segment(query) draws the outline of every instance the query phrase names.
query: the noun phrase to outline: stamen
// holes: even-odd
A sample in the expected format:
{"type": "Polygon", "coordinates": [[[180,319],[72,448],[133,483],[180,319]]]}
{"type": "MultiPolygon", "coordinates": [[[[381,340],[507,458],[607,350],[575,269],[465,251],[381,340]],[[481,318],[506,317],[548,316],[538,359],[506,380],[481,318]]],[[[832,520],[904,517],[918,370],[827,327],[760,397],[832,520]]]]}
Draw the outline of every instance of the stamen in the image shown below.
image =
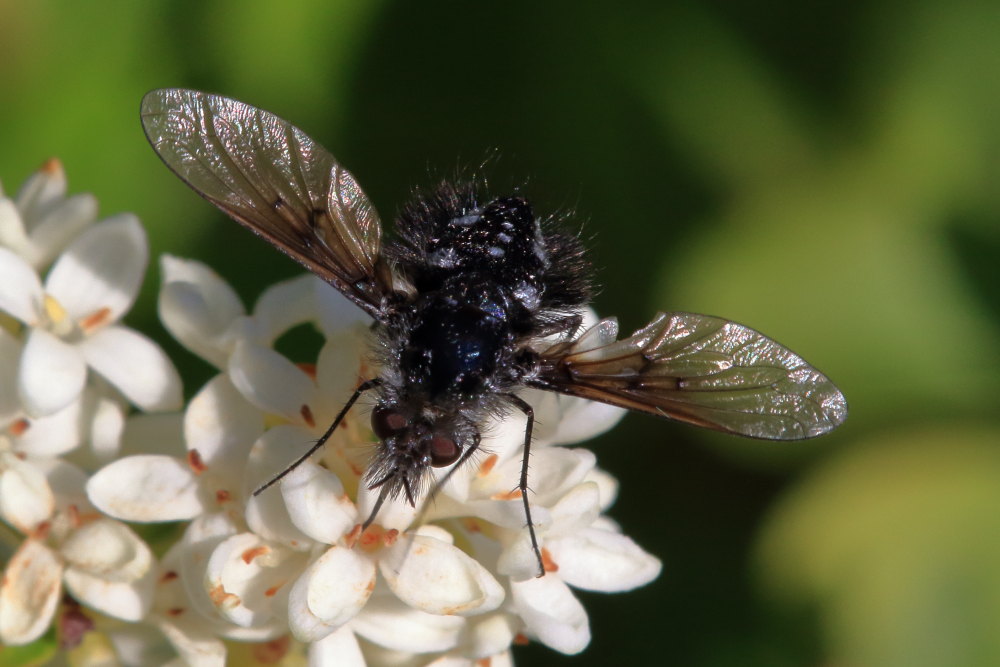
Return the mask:
{"type": "Polygon", "coordinates": [[[209,590],[209,596],[211,601],[218,607],[232,608],[241,603],[238,595],[227,592],[222,584],[218,584],[209,590]]]}
{"type": "Polygon", "coordinates": [[[79,327],[86,332],[92,331],[109,320],[111,315],[111,311],[109,307],[103,307],[79,320],[79,327]]]}
{"type": "Polygon", "coordinates": [[[43,307],[47,318],[54,326],[59,324],[67,317],[67,312],[55,298],[47,294],[43,298],[43,307]]]}
{"type": "Polygon", "coordinates": [[[480,477],[485,477],[490,473],[497,463],[499,459],[498,455],[494,453],[489,455],[481,464],[479,468],[478,475],[480,477]]]}
{"type": "Polygon", "coordinates": [[[315,419],[312,412],[310,407],[306,404],[303,404],[300,409],[300,413],[303,419],[310,428],[314,428],[316,425],[315,419]]]}
{"type": "Polygon", "coordinates": [[[187,459],[188,465],[196,475],[202,474],[207,468],[201,457],[199,452],[195,449],[193,449],[188,451],[187,459]]]}
{"type": "Polygon", "coordinates": [[[260,546],[245,550],[241,556],[242,560],[247,564],[249,564],[258,557],[270,553],[270,549],[265,546],[260,546]]]}
{"type": "Polygon", "coordinates": [[[16,437],[22,435],[30,428],[31,424],[29,420],[23,418],[14,422],[8,427],[10,434],[16,437]]]}
{"type": "Polygon", "coordinates": [[[64,170],[63,169],[61,162],[58,158],[50,158],[43,163],[39,169],[39,171],[51,176],[57,175],[64,170]]]}
{"type": "Polygon", "coordinates": [[[490,499],[497,500],[513,500],[521,498],[522,494],[519,488],[515,488],[510,491],[493,494],[490,499]]]}
{"type": "Polygon", "coordinates": [[[556,563],[547,549],[543,547],[541,551],[543,567],[545,572],[556,572],[560,569],[557,563],[556,563]]]}

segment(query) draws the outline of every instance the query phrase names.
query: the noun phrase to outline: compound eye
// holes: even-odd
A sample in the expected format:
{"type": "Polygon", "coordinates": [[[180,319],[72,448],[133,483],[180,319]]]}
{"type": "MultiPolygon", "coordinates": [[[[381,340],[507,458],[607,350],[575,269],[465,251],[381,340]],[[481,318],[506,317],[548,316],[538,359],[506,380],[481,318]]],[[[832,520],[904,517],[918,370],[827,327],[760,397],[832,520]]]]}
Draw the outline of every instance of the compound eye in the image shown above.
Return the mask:
{"type": "Polygon", "coordinates": [[[390,407],[378,407],[372,412],[371,419],[371,426],[376,436],[383,440],[392,436],[398,436],[407,430],[408,426],[408,420],[402,413],[390,407]]]}
{"type": "Polygon", "coordinates": [[[430,447],[431,465],[434,467],[444,467],[452,464],[460,457],[461,449],[453,439],[444,436],[436,435],[430,439],[430,447]]]}

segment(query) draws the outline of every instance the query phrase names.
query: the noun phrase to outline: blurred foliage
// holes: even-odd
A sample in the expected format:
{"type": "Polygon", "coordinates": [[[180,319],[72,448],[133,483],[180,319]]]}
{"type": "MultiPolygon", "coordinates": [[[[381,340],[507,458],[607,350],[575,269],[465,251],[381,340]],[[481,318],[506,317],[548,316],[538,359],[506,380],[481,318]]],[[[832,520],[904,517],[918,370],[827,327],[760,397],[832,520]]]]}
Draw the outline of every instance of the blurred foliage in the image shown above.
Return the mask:
{"type": "Polygon", "coordinates": [[[790,603],[819,605],[833,664],[914,667],[944,665],[973,667],[1000,664],[1000,636],[994,631],[1000,609],[1000,523],[996,510],[1000,503],[1000,429],[964,424],[956,428],[946,424],[923,430],[897,429],[864,438],[813,471],[779,503],[761,537],[758,562],[770,592],[790,603]]]}
{"type": "MultiPolygon", "coordinates": [[[[839,665],[996,665],[995,625],[1000,621],[996,520],[1000,471],[997,409],[1000,288],[1000,123],[1000,16],[994,1],[956,0],[800,2],[591,2],[417,3],[347,0],[94,2],[0,0],[0,176],[9,192],[48,156],[64,160],[72,191],[94,191],[105,215],[132,209],[148,224],[154,256],[167,252],[204,259],[234,283],[249,303],[268,284],[299,269],[225,219],[169,175],[146,144],[137,120],[138,99],[151,88],[179,85],[219,92],[277,112],[317,138],[356,174],[387,221],[415,186],[485,162],[495,190],[522,187],[540,212],[573,211],[591,245],[603,287],[596,308],[620,316],[627,330],[644,324],[657,308],[706,312],[744,322],[788,344],[830,375],[848,395],[852,416],[839,432],[814,443],[783,445],[735,440],[634,416],[595,445],[602,465],[623,481],[615,516],[637,541],[666,561],[662,579],[637,592],[613,596],[584,594],[595,638],[585,654],[568,659],[534,645],[517,651],[518,664],[839,665]]],[[[159,339],[182,367],[190,395],[210,371],[172,342],[155,320],[157,271],[154,266],[131,322],[159,339]]]]}

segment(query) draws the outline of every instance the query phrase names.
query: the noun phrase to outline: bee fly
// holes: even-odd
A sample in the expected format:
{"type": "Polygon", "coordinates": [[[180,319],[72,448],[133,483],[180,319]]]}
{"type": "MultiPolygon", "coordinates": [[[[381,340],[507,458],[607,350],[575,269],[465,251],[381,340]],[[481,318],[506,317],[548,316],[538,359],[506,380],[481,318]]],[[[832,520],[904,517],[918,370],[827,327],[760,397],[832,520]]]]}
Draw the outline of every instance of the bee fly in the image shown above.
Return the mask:
{"type": "Polygon", "coordinates": [[[582,311],[590,297],[590,268],[578,239],[542,223],[521,197],[482,198],[476,185],[444,185],[404,207],[396,224],[397,238],[383,245],[379,217],[353,177],[323,148],[297,128],[270,113],[232,99],[191,90],[163,89],[149,92],[141,103],[141,118],[148,141],[169,168],[200,195],[337,289],[374,319],[373,351],[382,368],[380,374],[361,383],[323,436],[305,454],[254,493],[271,486],[322,446],[359,397],[370,390],[376,397],[370,425],[381,442],[363,478],[369,489],[380,489],[375,506],[362,528],[371,524],[384,501],[402,496],[414,506],[429,467],[457,469],[478,450],[483,421],[518,409],[527,416],[519,485],[533,550],[545,574],[528,503],[527,471],[534,418],[531,406],[515,392],[526,386],[598,401],[741,436],[779,440],[805,439],[824,434],[843,422],[848,411],[843,395],[829,380],[788,349],[752,329],[723,319],[688,313],[660,313],[646,327],[619,341],[615,318],[605,319],[577,337],[582,311]]]}

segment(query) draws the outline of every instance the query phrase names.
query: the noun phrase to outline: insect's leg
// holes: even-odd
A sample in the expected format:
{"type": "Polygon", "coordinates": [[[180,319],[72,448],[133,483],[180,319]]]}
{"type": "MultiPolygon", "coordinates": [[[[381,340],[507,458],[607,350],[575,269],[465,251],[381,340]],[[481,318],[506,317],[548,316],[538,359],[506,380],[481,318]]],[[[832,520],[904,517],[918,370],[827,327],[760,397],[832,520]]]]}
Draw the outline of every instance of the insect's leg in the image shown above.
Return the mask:
{"type": "Polygon", "coordinates": [[[534,412],[531,405],[515,394],[504,394],[520,410],[527,416],[521,472],[518,488],[521,493],[532,548],[538,561],[539,567],[538,577],[544,576],[545,570],[531,515],[528,497],[528,471],[531,439],[534,422],[534,412]]]}
{"type": "Polygon", "coordinates": [[[381,379],[373,378],[360,384],[326,431],[311,448],[281,472],[253,492],[253,497],[258,495],[279,481],[302,463],[326,443],[351,408],[364,392],[381,385],[381,379]]]}

